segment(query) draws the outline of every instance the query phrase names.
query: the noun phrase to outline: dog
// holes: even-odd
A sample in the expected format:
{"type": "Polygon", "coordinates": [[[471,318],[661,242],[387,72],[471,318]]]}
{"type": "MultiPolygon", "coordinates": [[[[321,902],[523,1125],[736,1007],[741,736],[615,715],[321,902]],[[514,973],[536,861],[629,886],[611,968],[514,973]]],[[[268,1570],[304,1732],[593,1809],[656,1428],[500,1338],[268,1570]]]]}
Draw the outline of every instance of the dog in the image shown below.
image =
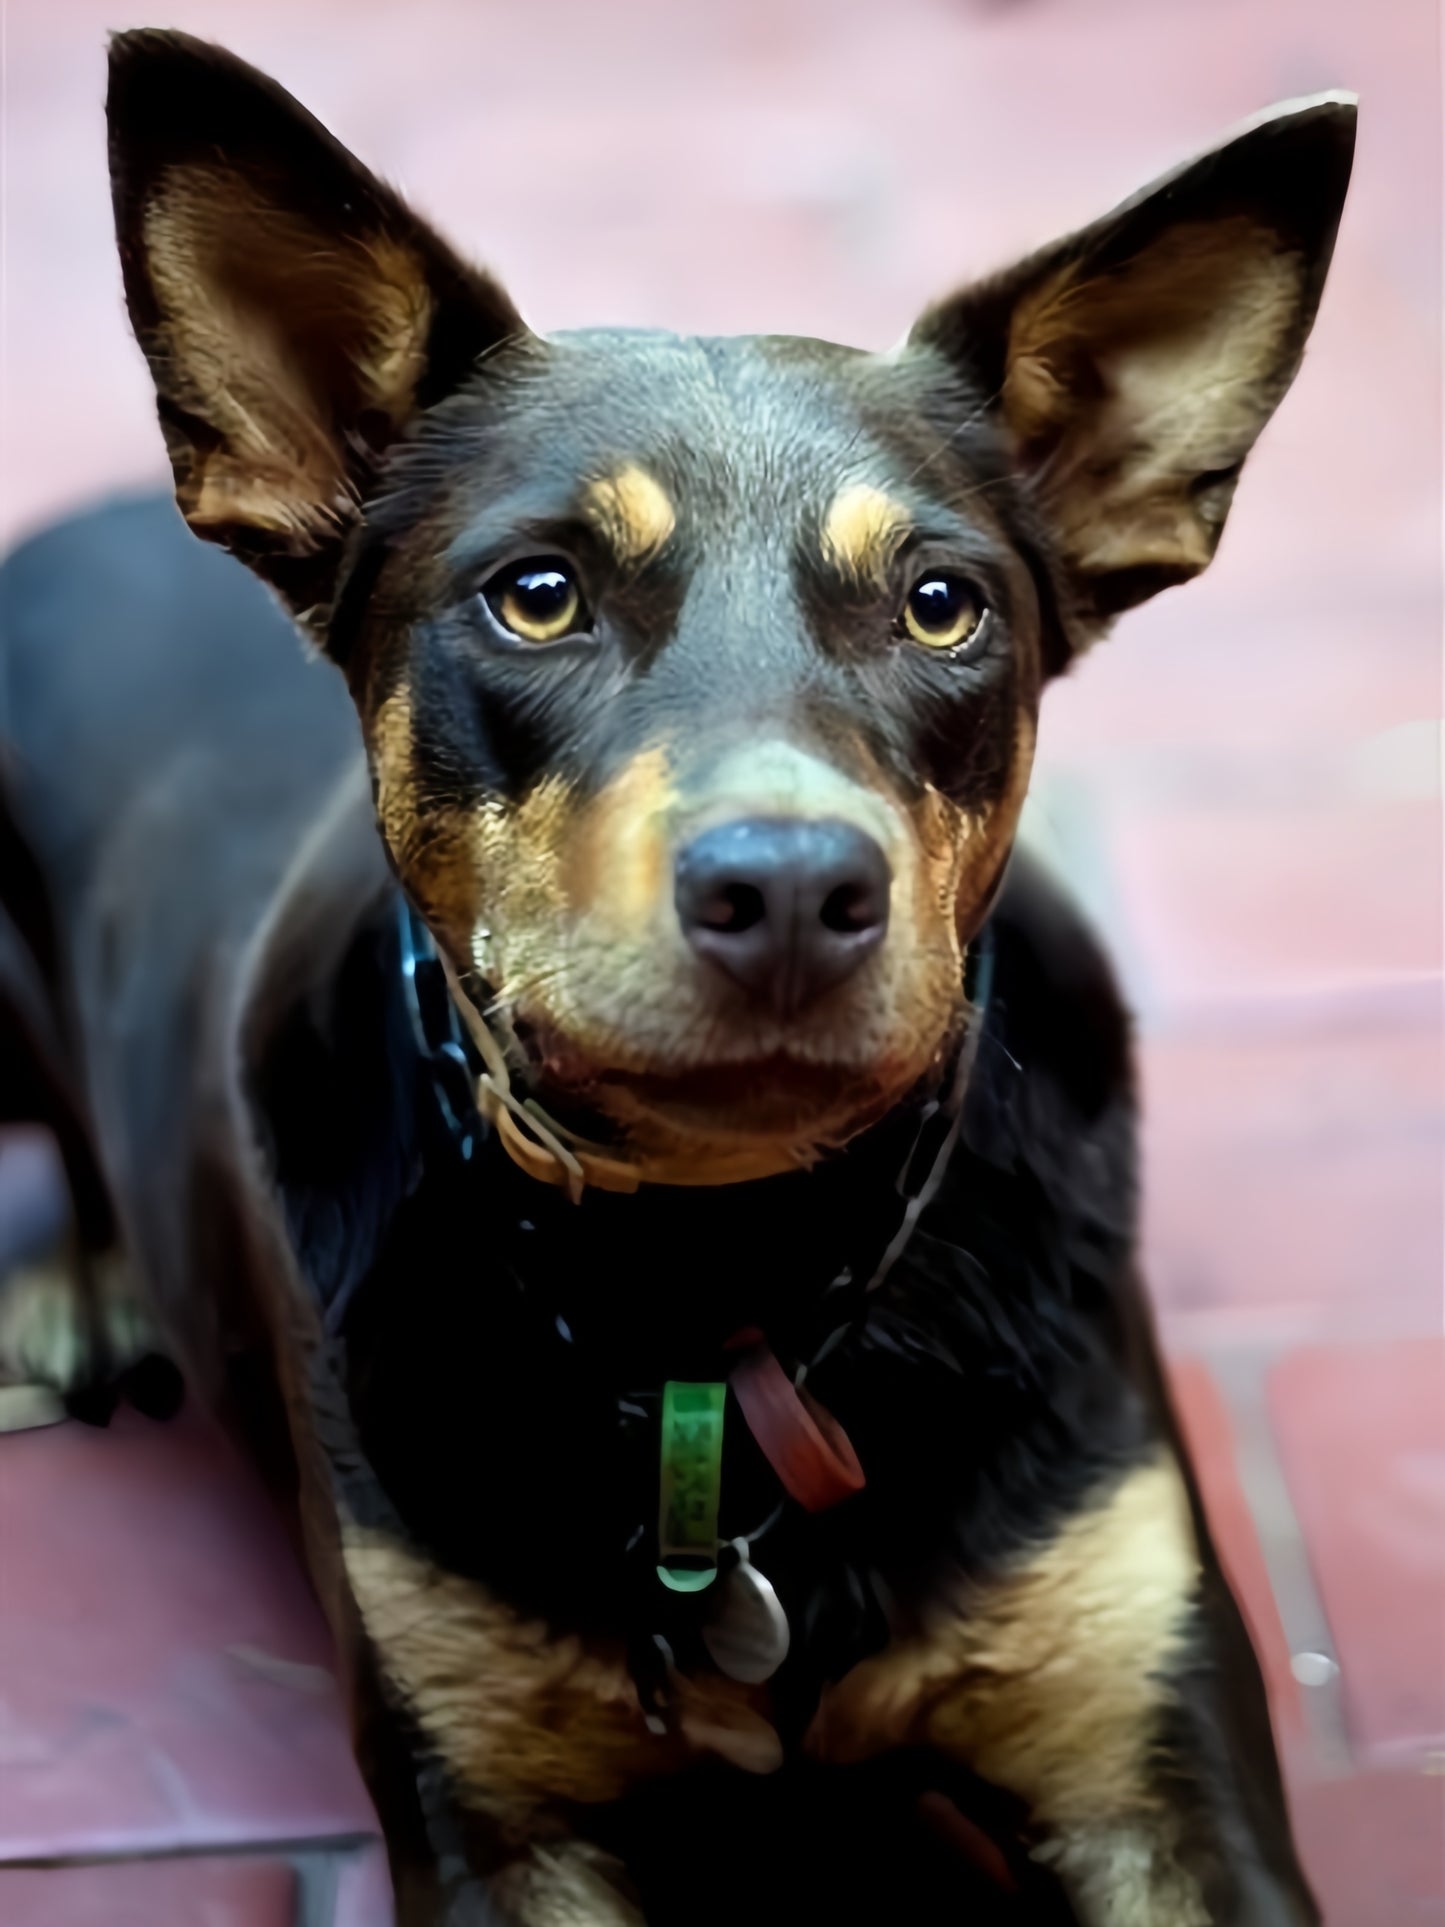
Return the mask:
{"type": "Polygon", "coordinates": [[[1294,1927],[1320,1918],[1294,1855],[1257,1661],[1217,1560],[1161,1376],[1136,1260],[1135,1110],[1129,1023],[1104,954],[1053,878],[1016,848],[1042,693],[1128,609],[1208,566],[1246,456],[1301,365],[1350,177],[1356,109],[1342,94],[1283,105],[1083,230],[935,305],[888,354],[804,340],[593,331],[544,338],[278,86],[216,47],[146,30],[113,41],[107,120],[128,313],[155,383],[176,500],[120,502],[32,539],[4,567],[3,1005],[13,1107],[56,1131],[75,1204],[68,1268],[15,1276],[4,1316],[9,1373],[103,1409],[163,1349],[200,1397],[245,1427],[291,1497],[356,1705],[357,1744],[387,1835],[401,1920],[619,1923],[756,1919],[1073,1920],[1085,1927],[1294,1927]]]}

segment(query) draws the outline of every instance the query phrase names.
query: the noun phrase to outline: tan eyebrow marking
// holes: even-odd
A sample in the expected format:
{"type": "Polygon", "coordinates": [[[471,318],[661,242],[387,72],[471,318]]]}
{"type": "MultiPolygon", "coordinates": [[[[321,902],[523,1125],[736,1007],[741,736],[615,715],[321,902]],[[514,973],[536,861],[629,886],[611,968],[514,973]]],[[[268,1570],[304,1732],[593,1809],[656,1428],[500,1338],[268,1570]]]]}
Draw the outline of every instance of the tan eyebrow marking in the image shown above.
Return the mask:
{"type": "Polygon", "coordinates": [[[823,523],[822,538],[824,553],[833,564],[858,582],[882,579],[894,555],[911,530],[909,509],[872,484],[859,482],[844,486],[833,499],[823,523]]]}
{"type": "Polygon", "coordinates": [[[591,482],[585,494],[585,510],[623,563],[636,565],[650,558],[664,545],[674,530],[676,517],[673,505],[655,478],[635,463],[626,463],[612,474],[591,482]]]}

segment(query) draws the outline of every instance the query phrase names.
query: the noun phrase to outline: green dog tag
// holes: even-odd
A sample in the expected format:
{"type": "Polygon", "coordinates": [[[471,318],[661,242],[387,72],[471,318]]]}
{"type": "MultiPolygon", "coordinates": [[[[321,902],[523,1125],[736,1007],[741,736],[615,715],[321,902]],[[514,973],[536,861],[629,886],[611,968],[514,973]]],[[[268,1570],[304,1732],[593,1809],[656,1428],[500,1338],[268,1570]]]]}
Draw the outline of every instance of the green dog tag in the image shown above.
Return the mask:
{"type": "Polygon", "coordinates": [[[662,1416],[658,1576],[667,1587],[679,1592],[699,1592],[717,1577],[718,1523],[726,1384],[719,1382],[694,1383],[667,1381],[664,1390],[662,1416]]]}

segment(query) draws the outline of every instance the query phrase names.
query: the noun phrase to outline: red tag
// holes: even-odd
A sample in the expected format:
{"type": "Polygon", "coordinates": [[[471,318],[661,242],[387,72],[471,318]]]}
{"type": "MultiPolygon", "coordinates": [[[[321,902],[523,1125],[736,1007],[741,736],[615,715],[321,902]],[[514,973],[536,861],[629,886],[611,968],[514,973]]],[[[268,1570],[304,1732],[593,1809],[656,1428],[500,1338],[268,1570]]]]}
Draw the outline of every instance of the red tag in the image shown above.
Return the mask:
{"type": "Polygon", "coordinates": [[[820,1512],[859,1492],[867,1481],[852,1445],[838,1422],[806,1392],[793,1384],[760,1333],[750,1330],[738,1334],[729,1347],[746,1346],[729,1380],[749,1428],[787,1493],[809,1511],[820,1512]]]}

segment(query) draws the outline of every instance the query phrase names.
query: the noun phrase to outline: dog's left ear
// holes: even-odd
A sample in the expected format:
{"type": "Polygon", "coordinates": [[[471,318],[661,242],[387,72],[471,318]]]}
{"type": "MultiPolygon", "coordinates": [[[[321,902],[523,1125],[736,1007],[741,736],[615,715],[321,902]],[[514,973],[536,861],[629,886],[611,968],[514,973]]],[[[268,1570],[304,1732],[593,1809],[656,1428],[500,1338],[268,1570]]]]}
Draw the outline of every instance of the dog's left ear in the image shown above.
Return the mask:
{"type": "Polygon", "coordinates": [[[1335,94],[1283,106],[1088,227],[1004,274],[928,310],[909,339],[941,352],[996,408],[1068,572],[1073,647],[1087,642],[1117,613],[1204,570],[1214,554],[1243,461],[1298,370],[1328,269],[1352,164],[1356,115],[1353,97],[1335,94]]]}
{"type": "Polygon", "coordinates": [[[504,292],[485,275],[463,264],[434,233],[279,86],[225,51],[173,32],[137,31],[112,40],[107,110],[116,226],[130,317],[154,378],[180,508],[195,532],[235,552],[273,586],[316,635],[322,635],[346,541],[387,448],[420,412],[461,384],[483,356],[507,341],[531,339],[504,292]]]}

